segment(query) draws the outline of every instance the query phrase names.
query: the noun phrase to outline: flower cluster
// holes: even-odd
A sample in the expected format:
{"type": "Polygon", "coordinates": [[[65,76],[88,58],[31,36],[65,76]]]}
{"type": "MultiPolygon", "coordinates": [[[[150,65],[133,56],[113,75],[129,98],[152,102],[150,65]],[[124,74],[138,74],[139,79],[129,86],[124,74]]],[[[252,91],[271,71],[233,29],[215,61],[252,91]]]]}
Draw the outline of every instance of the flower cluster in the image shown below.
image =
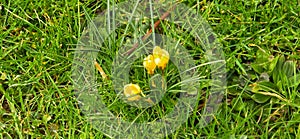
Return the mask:
{"type": "Polygon", "coordinates": [[[155,46],[153,50],[153,54],[148,56],[144,59],[143,65],[146,69],[149,75],[150,74],[154,74],[154,69],[155,71],[156,66],[162,70],[164,70],[169,60],[169,54],[166,50],[162,49],[158,46],[155,46]]]}
{"type": "MultiPolygon", "coordinates": [[[[153,50],[153,54],[149,55],[145,58],[144,57],[143,65],[147,71],[150,75],[154,74],[155,68],[157,67],[162,70],[164,70],[169,60],[169,54],[166,50],[162,49],[158,46],[155,46],[153,50]]],[[[141,98],[140,94],[142,94],[142,90],[140,89],[139,85],[135,84],[128,84],[124,86],[124,94],[127,98],[128,101],[133,101],[138,100],[141,98]]]]}

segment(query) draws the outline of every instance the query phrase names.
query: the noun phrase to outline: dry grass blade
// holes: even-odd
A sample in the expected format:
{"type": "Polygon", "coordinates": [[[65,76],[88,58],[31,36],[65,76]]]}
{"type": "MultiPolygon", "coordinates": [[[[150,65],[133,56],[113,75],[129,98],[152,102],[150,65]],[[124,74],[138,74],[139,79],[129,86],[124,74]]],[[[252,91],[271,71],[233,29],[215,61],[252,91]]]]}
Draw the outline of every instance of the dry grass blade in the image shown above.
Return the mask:
{"type": "Polygon", "coordinates": [[[106,74],[103,70],[99,63],[96,61],[95,60],[94,64],[96,68],[100,73],[102,77],[102,79],[108,79],[107,75],[106,74]]]}

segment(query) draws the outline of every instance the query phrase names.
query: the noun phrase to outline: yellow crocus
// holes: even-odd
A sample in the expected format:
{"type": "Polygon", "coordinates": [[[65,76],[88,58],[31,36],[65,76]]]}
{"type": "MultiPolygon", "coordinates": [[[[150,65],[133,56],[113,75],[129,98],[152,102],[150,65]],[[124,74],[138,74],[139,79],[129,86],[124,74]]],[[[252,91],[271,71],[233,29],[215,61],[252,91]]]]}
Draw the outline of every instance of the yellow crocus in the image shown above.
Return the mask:
{"type": "Polygon", "coordinates": [[[133,101],[138,100],[142,97],[139,95],[143,92],[142,91],[139,86],[140,85],[134,84],[130,83],[132,84],[128,84],[124,86],[124,94],[128,99],[129,101],[133,101]]]}
{"type": "Polygon", "coordinates": [[[157,66],[161,69],[162,69],[163,71],[166,66],[169,60],[169,54],[166,50],[162,49],[158,46],[155,46],[153,50],[153,53],[154,61],[156,65],[157,66]]]}
{"type": "Polygon", "coordinates": [[[146,69],[149,75],[150,73],[151,75],[154,74],[154,71],[156,67],[156,64],[155,64],[153,55],[148,55],[145,59],[144,57],[143,65],[146,69]]]}

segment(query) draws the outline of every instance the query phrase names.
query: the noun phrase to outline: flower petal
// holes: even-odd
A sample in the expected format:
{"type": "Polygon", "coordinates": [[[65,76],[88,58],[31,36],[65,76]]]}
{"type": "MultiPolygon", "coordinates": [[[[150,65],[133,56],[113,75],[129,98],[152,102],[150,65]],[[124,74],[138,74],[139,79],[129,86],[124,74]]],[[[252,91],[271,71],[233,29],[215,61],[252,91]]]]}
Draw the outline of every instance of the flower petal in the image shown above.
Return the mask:
{"type": "Polygon", "coordinates": [[[143,66],[145,67],[149,74],[154,74],[154,71],[156,67],[156,64],[155,64],[153,55],[151,55],[147,56],[145,59],[144,57],[143,66]]]}
{"type": "Polygon", "coordinates": [[[141,93],[141,91],[140,87],[136,84],[128,84],[124,86],[124,93],[126,97],[133,96],[131,95],[136,95],[141,93]]]}
{"type": "Polygon", "coordinates": [[[169,60],[169,54],[166,50],[162,49],[158,46],[155,46],[153,50],[154,61],[157,66],[162,69],[164,69],[166,66],[169,60]]]}

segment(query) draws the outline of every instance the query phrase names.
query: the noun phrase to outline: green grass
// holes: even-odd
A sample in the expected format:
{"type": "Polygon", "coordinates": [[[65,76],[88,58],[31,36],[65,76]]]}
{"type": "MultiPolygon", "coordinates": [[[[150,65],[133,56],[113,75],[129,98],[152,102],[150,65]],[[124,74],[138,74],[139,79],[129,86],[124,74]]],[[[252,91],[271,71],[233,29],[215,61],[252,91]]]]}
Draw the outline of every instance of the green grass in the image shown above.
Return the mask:
{"type": "MultiPolygon", "coordinates": [[[[202,16],[210,25],[222,44],[226,61],[227,83],[227,88],[220,107],[209,124],[202,129],[198,123],[201,118],[202,106],[206,95],[203,91],[194,112],[184,124],[166,138],[238,138],[244,135],[250,138],[300,138],[300,97],[299,93],[300,45],[299,39],[300,31],[300,1],[295,0],[283,1],[259,0],[246,1],[224,0],[198,1],[187,0],[183,2],[202,16]]],[[[0,105],[0,138],[109,138],[89,123],[79,106],[74,91],[72,72],[72,64],[76,45],[89,20],[109,6],[106,1],[94,1],[90,0],[80,1],[71,0],[67,1],[54,1],[32,2],[28,0],[10,0],[0,3],[0,105]]],[[[177,69],[170,63],[165,71],[164,76],[168,85],[172,86],[160,105],[145,110],[133,107],[117,99],[110,80],[102,81],[100,74],[96,74],[99,92],[105,102],[113,113],[130,121],[134,120],[138,122],[151,121],[160,117],[172,110],[176,100],[176,92],[180,89],[177,83],[180,82],[177,69]]],[[[204,51],[185,31],[172,24],[162,22],[156,31],[165,35],[181,40],[181,44],[186,47],[198,65],[207,63],[207,60],[203,59],[204,51]]],[[[110,44],[99,51],[97,60],[110,78],[113,59],[119,49],[119,45],[110,44]]],[[[136,60],[130,70],[130,81],[139,84],[147,95],[149,76],[142,66],[142,58],[136,60]]],[[[207,66],[197,68],[201,78],[201,89],[206,90],[210,88],[208,84],[210,74],[206,75],[207,66]]],[[[134,28],[124,25],[115,32],[119,37],[115,38],[119,44],[124,36],[131,37],[134,28]]],[[[146,26],[142,32],[146,32],[152,21],[148,19],[146,26]]]]}

